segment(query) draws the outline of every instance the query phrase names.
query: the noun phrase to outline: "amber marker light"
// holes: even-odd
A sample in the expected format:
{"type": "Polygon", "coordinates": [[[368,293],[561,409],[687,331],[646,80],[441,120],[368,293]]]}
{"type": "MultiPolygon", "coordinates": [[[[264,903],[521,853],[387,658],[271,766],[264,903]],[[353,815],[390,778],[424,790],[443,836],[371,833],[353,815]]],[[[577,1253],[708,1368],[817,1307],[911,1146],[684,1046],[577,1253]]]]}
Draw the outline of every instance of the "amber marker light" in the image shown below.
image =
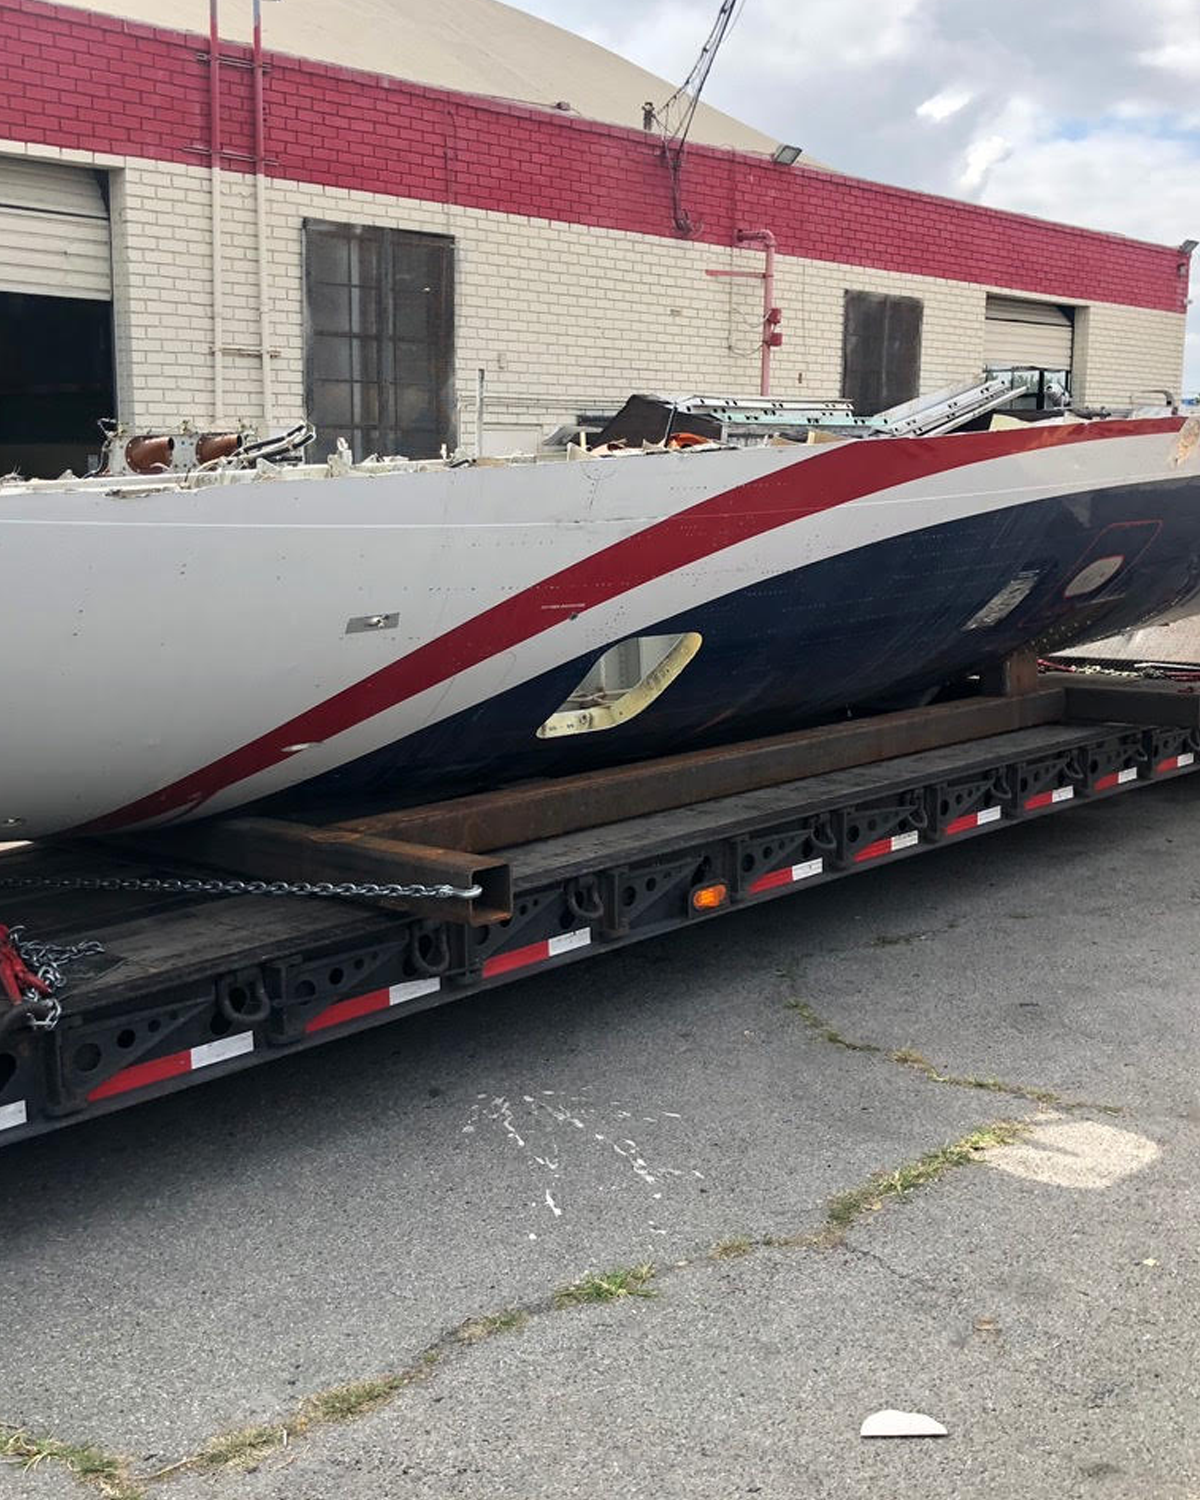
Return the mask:
{"type": "Polygon", "coordinates": [[[710,911],[718,909],[727,903],[728,897],[728,887],[723,883],[715,883],[695,889],[692,893],[691,900],[693,908],[698,911],[710,911]]]}

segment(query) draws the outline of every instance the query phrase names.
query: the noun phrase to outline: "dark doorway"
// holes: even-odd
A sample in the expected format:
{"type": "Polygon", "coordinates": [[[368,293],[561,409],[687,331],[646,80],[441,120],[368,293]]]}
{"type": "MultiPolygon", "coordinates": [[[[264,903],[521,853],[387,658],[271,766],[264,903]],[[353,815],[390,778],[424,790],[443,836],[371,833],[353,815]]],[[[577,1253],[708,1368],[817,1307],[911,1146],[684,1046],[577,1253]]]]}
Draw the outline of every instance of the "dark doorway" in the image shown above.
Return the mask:
{"type": "Polygon", "coordinates": [[[98,421],[115,416],[111,303],[0,291],[0,475],[16,471],[29,478],[56,478],[68,469],[81,475],[96,461],[102,441],[98,421]]]}
{"type": "Polygon", "coordinates": [[[919,298],[854,291],[845,292],[842,396],[852,402],[857,415],[869,416],[916,397],[919,389],[923,303],[919,298]]]}
{"type": "Polygon", "coordinates": [[[455,443],[453,412],[454,242],[448,237],[368,226],[305,222],[305,269],[307,328],[307,408],[317,429],[319,453],[331,450],[341,436],[359,460],[373,453],[420,458],[435,457],[455,443]]]}

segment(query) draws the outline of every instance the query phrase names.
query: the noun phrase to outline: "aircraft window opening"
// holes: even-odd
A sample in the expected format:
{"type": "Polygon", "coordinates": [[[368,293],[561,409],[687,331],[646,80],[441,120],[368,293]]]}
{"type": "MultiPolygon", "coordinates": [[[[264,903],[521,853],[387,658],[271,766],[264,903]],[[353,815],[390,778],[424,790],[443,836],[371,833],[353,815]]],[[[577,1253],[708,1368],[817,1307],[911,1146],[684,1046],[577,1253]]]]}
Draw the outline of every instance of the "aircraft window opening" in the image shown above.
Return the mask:
{"type": "Polygon", "coordinates": [[[550,715],[537,731],[537,738],[548,739],[613,729],[642,713],[676,680],[699,651],[703,638],[695,631],[678,635],[637,637],[617,643],[601,656],[556,712],[550,715]]]}

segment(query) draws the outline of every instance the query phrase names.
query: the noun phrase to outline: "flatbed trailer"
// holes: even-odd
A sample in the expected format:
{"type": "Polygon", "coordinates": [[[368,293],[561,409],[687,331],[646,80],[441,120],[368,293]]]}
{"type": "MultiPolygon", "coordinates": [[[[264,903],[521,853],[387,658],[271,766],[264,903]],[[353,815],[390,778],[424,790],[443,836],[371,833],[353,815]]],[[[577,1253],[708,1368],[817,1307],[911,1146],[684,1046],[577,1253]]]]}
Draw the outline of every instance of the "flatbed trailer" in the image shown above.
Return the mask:
{"type": "Polygon", "coordinates": [[[0,1036],[0,1144],[10,1144],[544,971],[788,894],[1192,772],[1200,752],[1200,696],[1192,685],[1085,674],[1005,679],[1000,695],[868,719],[450,803],[310,827],[243,818],[121,845],[72,843],[28,846],[0,857],[0,921],[50,943],[96,942],[102,950],[73,963],[52,1029],[11,1028],[0,1036]],[[391,850],[402,854],[400,874],[464,872],[481,888],[475,901],[419,902],[238,893],[237,880],[252,873],[360,880],[385,868],[391,850]],[[436,847],[448,832],[470,837],[471,855],[436,847]],[[49,883],[79,879],[92,888],[57,890],[49,883]]]}

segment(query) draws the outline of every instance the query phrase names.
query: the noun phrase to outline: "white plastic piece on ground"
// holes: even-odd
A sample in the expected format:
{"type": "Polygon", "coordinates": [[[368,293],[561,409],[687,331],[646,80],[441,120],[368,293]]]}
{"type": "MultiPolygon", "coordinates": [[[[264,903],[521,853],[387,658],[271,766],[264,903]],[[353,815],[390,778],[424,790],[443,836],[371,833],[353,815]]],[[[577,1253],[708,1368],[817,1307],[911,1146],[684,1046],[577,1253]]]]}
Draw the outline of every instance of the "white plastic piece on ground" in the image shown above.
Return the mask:
{"type": "Polygon", "coordinates": [[[867,1438],[908,1437],[943,1437],[948,1435],[946,1427],[934,1419],[922,1413],[900,1411],[893,1409],[885,1409],[871,1414],[863,1421],[859,1436],[867,1438]]]}

